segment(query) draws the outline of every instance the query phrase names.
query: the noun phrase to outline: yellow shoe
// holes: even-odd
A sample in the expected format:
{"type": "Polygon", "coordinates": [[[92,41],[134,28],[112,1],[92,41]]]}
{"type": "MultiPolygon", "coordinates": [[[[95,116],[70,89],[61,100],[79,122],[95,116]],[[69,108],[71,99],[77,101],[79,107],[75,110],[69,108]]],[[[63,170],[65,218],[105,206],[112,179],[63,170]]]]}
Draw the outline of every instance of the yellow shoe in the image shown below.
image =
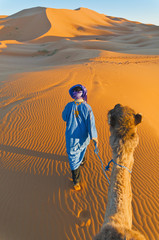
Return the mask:
{"type": "Polygon", "coordinates": [[[85,155],[80,165],[83,166],[84,166],[85,162],[86,164],[86,160],[85,155]]]}
{"type": "Polygon", "coordinates": [[[81,190],[81,187],[79,183],[78,183],[74,185],[74,189],[77,191],[81,190]]]}

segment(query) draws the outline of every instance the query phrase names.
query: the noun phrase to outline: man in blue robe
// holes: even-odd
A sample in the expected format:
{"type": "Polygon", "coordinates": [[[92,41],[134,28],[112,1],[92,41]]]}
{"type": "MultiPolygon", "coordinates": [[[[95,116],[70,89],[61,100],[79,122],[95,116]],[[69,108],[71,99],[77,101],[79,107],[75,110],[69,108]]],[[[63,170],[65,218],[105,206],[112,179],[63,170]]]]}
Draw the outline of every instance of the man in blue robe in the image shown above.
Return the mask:
{"type": "Polygon", "coordinates": [[[94,116],[91,108],[87,103],[87,91],[85,87],[79,84],[77,84],[70,89],[69,92],[72,98],[76,100],[67,104],[63,112],[62,113],[62,117],[65,122],[66,120],[66,130],[65,134],[66,140],[66,147],[69,160],[70,167],[72,172],[72,177],[74,185],[74,189],[76,190],[80,190],[81,189],[80,182],[80,165],[82,165],[85,160],[84,156],[88,145],[90,143],[90,139],[95,141],[93,142],[98,145],[97,134],[94,116]]]}

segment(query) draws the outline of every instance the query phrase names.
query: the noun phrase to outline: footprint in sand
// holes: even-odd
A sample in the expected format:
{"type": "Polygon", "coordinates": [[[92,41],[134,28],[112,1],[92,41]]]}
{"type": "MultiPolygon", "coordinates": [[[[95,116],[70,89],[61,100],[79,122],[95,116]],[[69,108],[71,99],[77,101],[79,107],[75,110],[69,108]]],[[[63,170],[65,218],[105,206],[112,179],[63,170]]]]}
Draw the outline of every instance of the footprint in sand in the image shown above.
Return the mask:
{"type": "Polygon", "coordinates": [[[81,227],[87,226],[86,227],[90,226],[91,222],[91,219],[90,212],[86,210],[81,210],[78,212],[78,216],[77,216],[79,220],[78,225],[81,227]]]}

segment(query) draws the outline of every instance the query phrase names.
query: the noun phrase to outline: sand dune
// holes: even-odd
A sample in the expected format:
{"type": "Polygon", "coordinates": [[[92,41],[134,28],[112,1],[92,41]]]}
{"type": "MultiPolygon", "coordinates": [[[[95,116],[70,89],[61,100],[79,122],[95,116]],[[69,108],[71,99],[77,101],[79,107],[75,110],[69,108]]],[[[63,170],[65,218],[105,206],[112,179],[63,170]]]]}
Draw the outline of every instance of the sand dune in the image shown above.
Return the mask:
{"type": "MultiPolygon", "coordinates": [[[[73,42],[76,45],[82,44],[88,46],[91,40],[95,42],[95,49],[103,50],[141,54],[158,54],[159,44],[159,26],[144,24],[138,22],[134,22],[121,18],[110,17],[85,8],[80,8],[79,10],[51,9],[47,9],[38,7],[40,8],[27,9],[5,18],[0,18],[0,41],[11,40],[15,40],[23,42],[27,42],[27,46],[29,49],[29,45],[28,41],[36,42],[37,43],[56,42],[65,38],[70,38],[66,40],[73,42]]],[[[46,45],[45,50],[48,50],[46,45]]]]}
{"type": "Polygon", "coordinates": [[[51,25],[47,18],[45,8],[33,8],[35,9],[28,10],[24,10],[18,13],[2,19],[0,21],[2,22],[1,24],[0,41],[4,40],[8,40],[27,41],[34,39],[42,35],[49,30],[49,29],[51,25]],[[37,25],[39,26],[41,27],[37,27],[37,25]]]}
{"type": "Polygon", "coordinates": [[[0,79],[1,93],[0,106],[1,119],[0,174],[1,178],[0,185],[0,239],[10,240],[77,239],[86,240],[91,239],[101,228],[106,208],[108,184],[102,171],[101,165],[94,152],[93,144],[91,143],[86,154],[87,161],[86,165],[82,170],[82,191],[77,193],[72,188],[71,175],[65,147],[65,125],[61,118],[61,113],[67,102],[71,100],[68,93],[69,88],[79,82],[88,88],[88,103],[93,107],[99,139],[99,150],[105,166],[111,158],[111,150],[109,144],[109,128],[107,122],[107,112],[117,103],[130,106],[137,112],[142,112],[144,121],[138,129],[140,139],[140,143],[135,152],[135,162],[132,175],[133,204],[133,228],[144,234],[147,240],[159,240],[158,232],[159,204],[158,194],[159,150],[159,96],[158,92],[159,86],[158,78],[159,72],[159,27],[126,20],[126,19],[107,16],[88,9],[81,8],[77,10],[35,8],[22,11],[11,16],[0,16],[0,79]]]}

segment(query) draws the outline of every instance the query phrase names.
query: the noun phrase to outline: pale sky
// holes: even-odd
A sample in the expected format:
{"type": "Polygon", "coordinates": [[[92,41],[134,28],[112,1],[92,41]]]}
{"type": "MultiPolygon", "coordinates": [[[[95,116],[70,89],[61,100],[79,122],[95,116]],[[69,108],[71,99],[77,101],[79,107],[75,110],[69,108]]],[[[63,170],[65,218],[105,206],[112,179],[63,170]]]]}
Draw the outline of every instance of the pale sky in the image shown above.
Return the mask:
{"type": "Polygon", "coordinates": [[[104,13],[106,15],[125,18],[129,20],[139,21],[140,22],[150,24],[154,24],[159,26],[159,0],[94,0],[44,0],[46,1],[40,0],[30,0],[26,1],[20,0],[0,0],[0,15],[10,15],[27,8],[30,8],[39,6],[43,7],[56,8],[71,9],[73,10],[77,8],[82,7],[88,8],[96,11],[100,13],[104,13]]]}

